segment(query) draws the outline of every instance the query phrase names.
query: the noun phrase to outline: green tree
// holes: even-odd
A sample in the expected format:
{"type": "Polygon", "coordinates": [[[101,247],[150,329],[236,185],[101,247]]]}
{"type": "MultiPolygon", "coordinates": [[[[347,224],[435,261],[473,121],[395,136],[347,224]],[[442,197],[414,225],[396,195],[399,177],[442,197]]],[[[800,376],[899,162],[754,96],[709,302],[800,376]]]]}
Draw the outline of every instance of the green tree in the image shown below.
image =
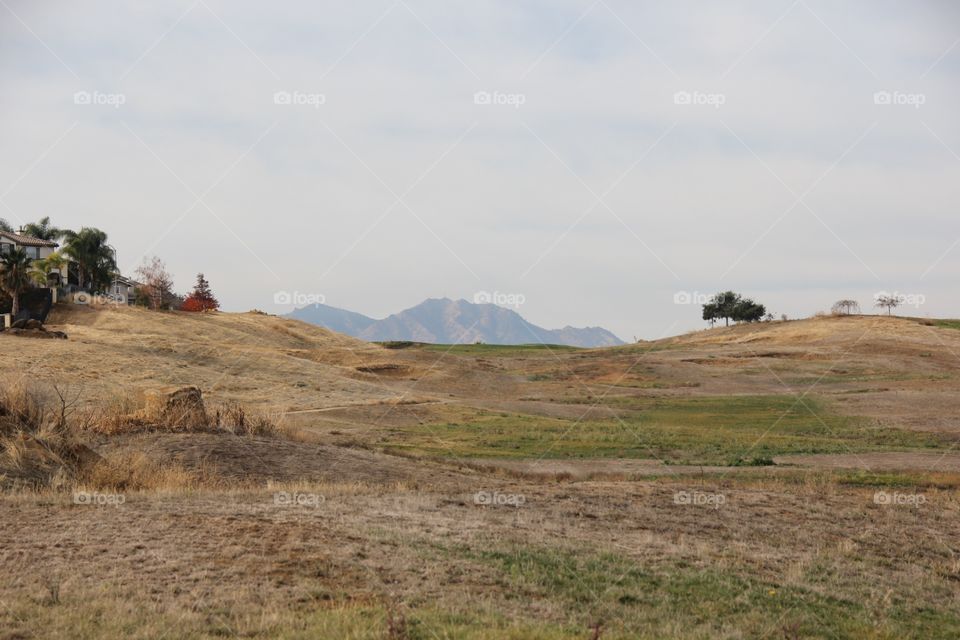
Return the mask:
{"type": "Polygon", "coordinates": [[[12,233],[15,232],[13,228],[6,219],[0,217],[0,231],[12,233]]]}
{"type": "Polygon", "coordinates": [[[0,288],[12,298],[12,313],[14,317],[20,312],[19,298],[20,294],[31,285],[31,272],[33,268],[33,261],[22,248],[15,248],[0,257],[0,288]]]}
{"type": "Polygon", "coordinates": [[[117,268],[114,250],[107,243],[107,234],[99,229],[84,227],[79,232],[63,231],[65,242],[63,253],[76,263],[78,272],[78,283],[81,289],[88,288],[92,291],[98,291],[108,286],[117,268]]]}
{"type": "Polygon", "coordinates": [[[53,241],[62,238],[67,232],[67,230],[63,230],[52,225],[49,216],[45,216],[37,222],[26,224],[23,228],[23,235],[49,241],[53,241]]]}
{"type": "Polygon", "coordinates": [[[730,291],[715,294],[704,306],[704,319],[712,322],[721,318],[725,320],[725,325],[729,327],[729,321],[734,318],[735,309],[741,298],[740,294],[730,291]]]}
{"type": "Polygon", "coordinates": [[[67,258],[59,251],[55,251],[45,258],[35,261],[34,265],[36,269],[36,279],[39,284],[46,287],[47,277],[51,272],[60,272],[63,267],[67,266],[68,262],[67,258]]]}
{"type": "Polygon", "coordinates": [[[733,312],[732,319],[738,322],[756,322],[761,320],[767,312],[764,305],[756,303],[751,299],[747,298],[741,298],[734,307],[733,312]]]}
{"type": "Polygon", "coordinates": [[[716,293],[703,307],[703,319],[712,323],[723,318],[727,327],[731,319],[737,322],[753,322],[762,319],[766,312],[764,305],[758,304],[748,298],[743,298],[741,294],[731,291],[716,293]]]}

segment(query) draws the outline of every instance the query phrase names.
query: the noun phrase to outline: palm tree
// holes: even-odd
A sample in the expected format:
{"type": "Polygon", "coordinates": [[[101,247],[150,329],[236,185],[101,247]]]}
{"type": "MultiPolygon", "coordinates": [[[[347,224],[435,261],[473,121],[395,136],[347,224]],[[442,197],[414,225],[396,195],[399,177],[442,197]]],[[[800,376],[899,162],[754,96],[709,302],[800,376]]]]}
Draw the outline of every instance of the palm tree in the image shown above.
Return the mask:
{"type": "Polygon", "coordinates": [[[46,286],[49,274],[53,272],[61,273],[64,266],[68,264],[68,260],[60,251],[55,251],[45,258],[35,261],[34,265],[35,269],[34,276],[37,282],[42,286],[46,286]]]}
{"type": "Polygon", "coordinates": [[[35,223],[29,223],[22,228],[23,235],[49,241],[57,240],[66,234],[68,230],[63,230],[52,225],[49,216],[45,216],[35,223]]]}
{"type": "Polygon", "coordinates": [[[19,312],[19,297],[22,291],[29,287],[31,280],[30,275],[33,261],[22,248],[15,248],[0,257],[0,289],[12,297],[12,314],[15,318],[19,312]]]}
{"type": "Polygon", "coordinates": [[[88,283],[92,290],[97,290],[109,284],[112,274],[116,272],[117,268],[114,250],[107,243],[107,234],[99,229],[84,227],[79,232],[63,231],[65,243],[62,253],[78,265],[78,283],[81,289],[88,283]]]}

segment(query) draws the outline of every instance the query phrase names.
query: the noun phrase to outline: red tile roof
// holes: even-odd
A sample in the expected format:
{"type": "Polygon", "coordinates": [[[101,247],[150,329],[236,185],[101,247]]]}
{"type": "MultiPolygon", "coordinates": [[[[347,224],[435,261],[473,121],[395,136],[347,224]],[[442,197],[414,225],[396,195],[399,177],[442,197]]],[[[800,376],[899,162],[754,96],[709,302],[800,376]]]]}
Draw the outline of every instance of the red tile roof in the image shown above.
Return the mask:
{"type": "Polygon", "coordinates": [[[0,231],[0,238],[5,238],[20,246],[43,247],[56,247],[60,245],[53,241],[44,240],[37,238],[26,236],[4,231],[0,231]]]}

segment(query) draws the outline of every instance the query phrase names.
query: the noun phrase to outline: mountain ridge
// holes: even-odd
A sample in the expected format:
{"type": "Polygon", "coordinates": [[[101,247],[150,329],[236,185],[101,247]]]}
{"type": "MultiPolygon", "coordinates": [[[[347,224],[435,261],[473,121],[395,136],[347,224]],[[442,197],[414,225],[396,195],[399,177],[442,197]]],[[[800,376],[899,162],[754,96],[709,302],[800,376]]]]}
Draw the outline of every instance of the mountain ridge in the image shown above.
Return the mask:
{"type": "Polygon", "coordinates": [[[463,299],[429,298],[419,304],[379,320],[362,314],[319,303],[296,309],[285,316],[372,342],[403,340],[447,344],[459,343],[516,344],[540,343],[584,347],[616,346],[626,344],[610,331],[598,326],[579,328],[568,325],[560,329],[546,329],[529,322],[514,310],[489,303],[473,303],[463,299]]]}

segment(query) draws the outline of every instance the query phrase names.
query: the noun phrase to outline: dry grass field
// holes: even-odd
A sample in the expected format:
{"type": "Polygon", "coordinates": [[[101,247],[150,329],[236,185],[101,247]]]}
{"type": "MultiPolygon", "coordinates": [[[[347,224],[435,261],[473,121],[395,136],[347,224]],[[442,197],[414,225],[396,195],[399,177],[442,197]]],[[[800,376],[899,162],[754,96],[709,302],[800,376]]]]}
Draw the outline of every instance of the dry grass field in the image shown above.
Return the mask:
{"type": "Polygon", "coordinates": [[[0,638],[594,638],[954,638],[960,635],[960,334],[955,323],[874,316],[827,318],[720,328],[653,342],[592,351],[548,346],[367,344],[308,325],[267,315],[154,313],[136,309],[57,308],[49,323],[69,340],[36,340],[0,334],[0,347],[19,375],[7,379],[0,400],[0,638]],[[174,419],[152,399],[189,385],[201,389],[208,418],[197,422],[174,419]]]}

